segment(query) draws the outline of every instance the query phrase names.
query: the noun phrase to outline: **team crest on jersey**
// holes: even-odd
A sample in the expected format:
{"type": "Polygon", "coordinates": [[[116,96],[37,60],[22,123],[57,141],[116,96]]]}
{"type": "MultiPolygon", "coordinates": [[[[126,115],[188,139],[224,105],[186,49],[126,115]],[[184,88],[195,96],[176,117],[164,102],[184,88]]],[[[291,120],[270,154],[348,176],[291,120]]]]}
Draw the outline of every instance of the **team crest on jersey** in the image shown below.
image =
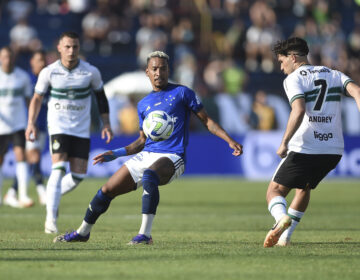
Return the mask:
{"type": "Polygon", "coordinates": [[[71,90],[69,90],[67,94],[68,98],[70,99],[74,99],[76,94],[75,95],[75,91],[71,90]]]}
{"type": "Polygon", "coordinates": [[[60,147],[60,143],[55,139],[52,145],[53,150],[55,151],[59,149],[60,147]]]}

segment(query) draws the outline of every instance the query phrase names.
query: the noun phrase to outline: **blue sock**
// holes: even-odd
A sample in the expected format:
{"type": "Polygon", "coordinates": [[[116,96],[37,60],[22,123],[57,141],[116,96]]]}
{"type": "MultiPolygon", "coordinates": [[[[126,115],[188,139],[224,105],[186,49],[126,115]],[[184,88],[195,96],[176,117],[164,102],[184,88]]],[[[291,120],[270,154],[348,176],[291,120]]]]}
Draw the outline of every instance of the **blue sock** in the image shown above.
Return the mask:
{"type": "Polygon", "coordinates": [[[97,193],[94,197],[92,201],[90,203],[85,215],[84,219],[87,223],[91,224],[95,224],[95,223],[99,216],[105,212],[108,208],[112,199],[106,195],[99,189],[97,193]]]}
{"type": "Polygon", "coordinates": [[[143,180],[143,186],[144,192],[142,198],[142,213],[145,214],[156,214],[156,210],[159,203],[159,191],[158,187],[159,183],[159,178],[157,174],[153,171],[149,169],[148,169],[144,171],[142,182],[143,180]]]}
{"type": "Polygon", "coordinates": [[[29,165],[31,166],[30,167],[30,173],[32,176],[37,186],[38,185],[43,184],[43,177],[41,172],[40,163],[40,162],[29,165]]]}
{"type": "Polygon", "coordinates": [[[18,182],[16,176],[13,181],[12,187],[17,193],[18,189],[18,182]]]}

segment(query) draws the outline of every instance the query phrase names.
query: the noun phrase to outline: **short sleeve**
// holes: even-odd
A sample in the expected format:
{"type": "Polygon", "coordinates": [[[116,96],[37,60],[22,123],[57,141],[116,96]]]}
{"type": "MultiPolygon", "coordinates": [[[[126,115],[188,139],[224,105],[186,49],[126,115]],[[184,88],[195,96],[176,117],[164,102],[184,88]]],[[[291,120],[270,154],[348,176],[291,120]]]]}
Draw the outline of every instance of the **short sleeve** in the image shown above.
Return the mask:
{"type": "Polygon", "coordinates": [[[289,75],[284,81],[283,86],[290,104],[290,105],[297,99],[301,98],[305,98],[304,91],[297,76],[298,75],[289,75]]]}
{"type": "Polygon", "coordinates": [[[49,69],[48,67],[44,67],[46,68],[42,69],[39,75],[37,82],[35,86],[35,93],[42,95],[45,95],[50,85],[49,73],[49,69]]]}
{"type": "Polygon", "coordinates": [[[338,72],[340,76],[340,80],[342,85],[342,91],[346,96],[347,91],[346,90],[346,86],[351,82],[355,82],[352,79],[345,74],[339,71],[338,72]]]}
{"type": "Polygon", "coordinates": [[[98,91],[102,89],[103,87],[103,83],[100,71],[96,67],[92,66],[91,69],[92,75],[91,86],[94,91],[98,91]]]}
{"type": "Polygon", "coordinates": [[[203,105],[198,97],[194,91],[184,86],[183,99],[187,107],[189,108],[195,113],[199,112],[203,107],[203,105]]]}

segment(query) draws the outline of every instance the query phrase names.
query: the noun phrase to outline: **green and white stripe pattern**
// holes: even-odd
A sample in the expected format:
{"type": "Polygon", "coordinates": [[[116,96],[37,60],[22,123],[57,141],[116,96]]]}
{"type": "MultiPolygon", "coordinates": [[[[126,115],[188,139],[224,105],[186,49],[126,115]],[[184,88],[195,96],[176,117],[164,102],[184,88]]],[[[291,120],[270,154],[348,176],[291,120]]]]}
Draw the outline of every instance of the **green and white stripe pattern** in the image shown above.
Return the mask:
{"type": "Polygon", "coordinates": [[[72,100],[77,99],[83,99],[89,97],[91,93],[91,88],[89,85],[88,87],[82,88],[51,88],[50,94],[52,95],[50,96],[58,99],[68,99],[72,100]]]}

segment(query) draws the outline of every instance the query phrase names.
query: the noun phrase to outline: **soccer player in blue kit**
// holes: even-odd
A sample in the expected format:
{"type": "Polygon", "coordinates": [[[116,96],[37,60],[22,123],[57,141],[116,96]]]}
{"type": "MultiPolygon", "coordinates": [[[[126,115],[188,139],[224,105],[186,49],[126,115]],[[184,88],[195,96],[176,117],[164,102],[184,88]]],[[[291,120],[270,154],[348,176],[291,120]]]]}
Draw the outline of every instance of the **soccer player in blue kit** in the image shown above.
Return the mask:
{"type": "Polygon", "coordinates": [[[242,146],[234,140],[215,122],[209,117],[200,101],[192,90],[182,85],[168,83],[169,69],[169,56],[163,52],[157,51],[148,54],[146,73],[153,87],[153,91],[138,103],[138,110],[140,133],[139,138],[127,146],[100,154],[94,157],[94,165],[100,163],[107,162],[126,155],[136,155],[127,161],[98,191],[90,203],[81,226],[77,230],[56,237],[53,242],[86,242],[89,238],[91,229],[100,215],[107,210],[114,197],[136,190],[139,186],[143,185],[142,206],[142,223],[138,234],[128,244],[152,244],[151,230],[159,200],[159,191],[158,186],[167,184],[182,174],[185,168],[185,150],[188,143],[190,113],[194,112],[210,132],[226,141],[233,150],[233,156],[240,156],[242,152],[242,146]],[[147,137],[141,128],[146,115],[155,110],[162,110],[168,113],[175,121],[173,134],[166,140],[156,142],[147,137]]]}

